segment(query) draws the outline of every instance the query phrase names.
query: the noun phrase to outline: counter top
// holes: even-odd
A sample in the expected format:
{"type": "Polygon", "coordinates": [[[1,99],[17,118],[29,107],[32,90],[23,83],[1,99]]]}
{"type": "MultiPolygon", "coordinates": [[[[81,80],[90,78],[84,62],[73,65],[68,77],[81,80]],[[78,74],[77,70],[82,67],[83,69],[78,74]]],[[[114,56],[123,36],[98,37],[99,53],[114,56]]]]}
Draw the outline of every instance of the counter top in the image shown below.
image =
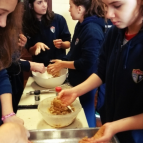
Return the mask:
{"type": "MultiPolygon", "coordinates": [[[[39,129],[53,129],[53,127],[49,126],[43,119],[41,114],[39,113],[37,109],[22,109],[17,111],[17,116],[24,120],[24,124],[25,126],[28,130],[39,129]]],[[[26,86],[23,92],[21,99],[19,103],[20,106],[25,105],[35,105],[34,95],[26,95],[29,91],[40,90],[44,90],[46,89],[39,86],[35,83],[33,78],[31,77],[30,76],[27,82],[26,86]]],[[[79,128],[88,127],[88,125],[83,108],[79,113],[77,117],[74,122],[70,125],[66,127],[64,127],[64,129],[68,129],[79,128]]],[[[40,94],[40,99],[42,100],[46,98],[51,96],[55,96],[55,93],[48,93],[44,94],[40,94]]]]}

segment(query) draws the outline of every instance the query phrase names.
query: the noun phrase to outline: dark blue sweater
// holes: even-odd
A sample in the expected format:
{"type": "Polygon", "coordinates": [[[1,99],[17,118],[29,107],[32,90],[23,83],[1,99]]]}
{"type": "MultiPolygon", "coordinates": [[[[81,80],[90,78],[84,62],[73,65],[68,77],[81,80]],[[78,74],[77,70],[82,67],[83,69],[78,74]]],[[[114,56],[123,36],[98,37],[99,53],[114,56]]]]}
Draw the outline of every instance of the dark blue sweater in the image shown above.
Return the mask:
{"type": "Polygon", "coordinates": [[[103,19],[96,16],[92,16],[84,19],[85,20],[81,23],[78,22],[75,28],[74,35],[72,40],[71,47],[70,51],[66,57],[63,58],[65,59],[63,60],[74,61],[74,65],[76,69],[69,69],[69,76],[68,78],[71,85],[75,86],[81,83],[87,79],[92,73],[95,73],[97,66],[97,61],[99,53],[100,48],[104,38],[104,33],[105,23],[103,19]]]}
{"type": "MultiPolygon", "coordinates": [[[[4,68],[3,70],[0,71],[0,95],[7,93],[12,93],[11,85],[9,79],[7,72],[4,68]]],[[[0,104],[0,126],[2,124],[1,115],[2,115],[1,110],[1,101],[0,104]]]]}
{"type": "MultiPolygon", "coordinates": [[[[104,113],[101,117],[103,123],[110,122],[124,118],[136,115],[143,113],[143,30],[142,30],[133,38],[126,44],[124,46],[120,46],[122,45],[125,33],[125,29],[119,29],[114,26],[109,30],[109,31],[106,37],[103,45],[101,54],[99,58],[98,73],[97,71],[98,76],[102,79],[102,81],[106,83],[105,101],[104,108],[104,113]],[[138,69],[141,71],[139,72],[134,72],[134,69],[138,69]]],[[[121,143],[142,143],[143,141],[143,130],[138,130],[136,131],[130,131],[124,132],[117,134],[118,137],[121,143]]]]}
{"type": "Polygon", "coordinates": [[[58,39],[62,39],[64,41],[70,41],[71,37],[71,35],[68,29],[66,21],[63,16],[56,14],[54,16],[54,20],[52,22],[50,26],[46,26],[42,21],[37,21],[40,29],[40,33],[39,33],[32,37],[27,37],[28,39],[27,44],[26,46],[29,51],[30,46],[31,47],[34,46],[37,42],[41,42],[47,45],[50,49],[51,50],[42,51],[42,49],[40,54],[36,56],[32,56],[34,62],[42,63],[46,66],[48,65],[50,60],[53,59],[60,59],[66,55],[66,50],[64,49],[58,49],[54,46],[53,41],[54,40],[58,39]]]}
{"type": "Polygon", "coordinates": [[[7,76],[7,71],[5,70],[1,70],[0,73],[0,95],[4,94],[5,93],[12,93],[11,86],[8,75],[7,76]]]}

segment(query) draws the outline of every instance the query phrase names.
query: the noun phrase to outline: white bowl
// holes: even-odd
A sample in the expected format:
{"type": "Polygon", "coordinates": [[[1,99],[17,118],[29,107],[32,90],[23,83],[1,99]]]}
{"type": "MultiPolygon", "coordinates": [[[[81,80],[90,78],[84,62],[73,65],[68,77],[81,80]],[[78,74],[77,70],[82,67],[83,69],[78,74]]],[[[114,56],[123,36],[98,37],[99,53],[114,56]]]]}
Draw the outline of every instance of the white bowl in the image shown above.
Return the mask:
{"type": "Polygon", "coordinates": [[[33,77],[35,82],[40,86],[46,88],[53,88],[62,84],[63,84],[66,79],[66,78],[68,74],[68,69],[62,69],[60,72],[60,76],[58,77],[54,77],[50,74],[47,73],[47,69],[46,68],[46,72],[42,74],[38,72],[33,72],[32,70],[33,77]]]}
{"type": "Polygon", "coordinates": [[[51,103],[55,97],[49,97],[45,99],[40,102],[38,106],[38,111],[42,114],[43,118],[49,125],[53,127],[58,128],[64,127],[70,125],[75,119],[82,108],[80,102],[77,100],[75,100],[72,104],[72,105],[74,108],[74,112],[68,113],[70,114],[62,115],[54,115],[50,113],[48,109],[50,108],[51,104],[51,103]]]}

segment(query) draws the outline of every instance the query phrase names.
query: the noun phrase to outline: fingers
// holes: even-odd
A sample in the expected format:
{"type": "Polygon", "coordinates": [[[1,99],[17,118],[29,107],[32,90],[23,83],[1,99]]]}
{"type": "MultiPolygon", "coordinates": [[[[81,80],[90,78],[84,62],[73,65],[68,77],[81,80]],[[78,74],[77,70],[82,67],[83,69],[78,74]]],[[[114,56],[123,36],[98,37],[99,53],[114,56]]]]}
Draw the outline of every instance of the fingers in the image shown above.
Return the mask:
{"type": "Polygon", "coordinates": [[[25,46],[26,42],[27,42],[27,38],[22,34],[19,34],[19,40],[18,45],[21,46],[25,46]]]}
{"type": "Polygon", "coordinates": [[[50,50],[50,48],[48,46],[44,45],[44,48],[48,50],[50,50]]]}
{"type": "Polygon", "coordinates": [[[41,53],[41,49],[42,48],[38,47],[35,52],[35,55],[37,55],[41,53]]]}
{"type": "Polygon", "coordinates": [[[53,40],[53,42],[56,48],[60,49],[63,41],[60,39],[55,39],[57,40],[53,40]]]}
{"type": "Polygon", "coordinates": [[[19,38],[23,41],[27,41],[27,39],[23,34],[19,34],[19,38]]]}
{"type": "Polygon", "coordinates": [[[44,49],[48,49],[49,51],[50,48],[44,45],[41,45],[36,49],[35,54],[36,55],[37,55],[41,53],[41,48],[43,51],[47,51],[44,49]]]}
{"type": "Polygon", "coordinates": [[[45,66],[42,71],[42,73],[45,73],[46,69],[45,66]]]}
{"type": "Polygon", "coordinates": [[[41,45],[41,48],[44,52],[45,50],[45,49],[44,45],[41,45]]]}

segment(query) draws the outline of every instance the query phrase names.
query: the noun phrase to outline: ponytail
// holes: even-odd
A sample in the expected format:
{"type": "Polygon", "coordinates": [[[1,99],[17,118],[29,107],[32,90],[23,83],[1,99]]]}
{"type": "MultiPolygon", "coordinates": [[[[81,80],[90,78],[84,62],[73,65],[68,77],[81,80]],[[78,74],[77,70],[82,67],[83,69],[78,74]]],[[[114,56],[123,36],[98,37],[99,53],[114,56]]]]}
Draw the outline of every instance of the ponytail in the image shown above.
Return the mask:
{"type": "Polygon", "coordinates": [[[84,18],[94,15],[96,15],[100,17],[105,17],[104,5],[103,4],[101,0],[72,0],[72,1],[76,6],[80,6],[81,5],[85,7],[86,11],[84,17],[84,18]]]}

